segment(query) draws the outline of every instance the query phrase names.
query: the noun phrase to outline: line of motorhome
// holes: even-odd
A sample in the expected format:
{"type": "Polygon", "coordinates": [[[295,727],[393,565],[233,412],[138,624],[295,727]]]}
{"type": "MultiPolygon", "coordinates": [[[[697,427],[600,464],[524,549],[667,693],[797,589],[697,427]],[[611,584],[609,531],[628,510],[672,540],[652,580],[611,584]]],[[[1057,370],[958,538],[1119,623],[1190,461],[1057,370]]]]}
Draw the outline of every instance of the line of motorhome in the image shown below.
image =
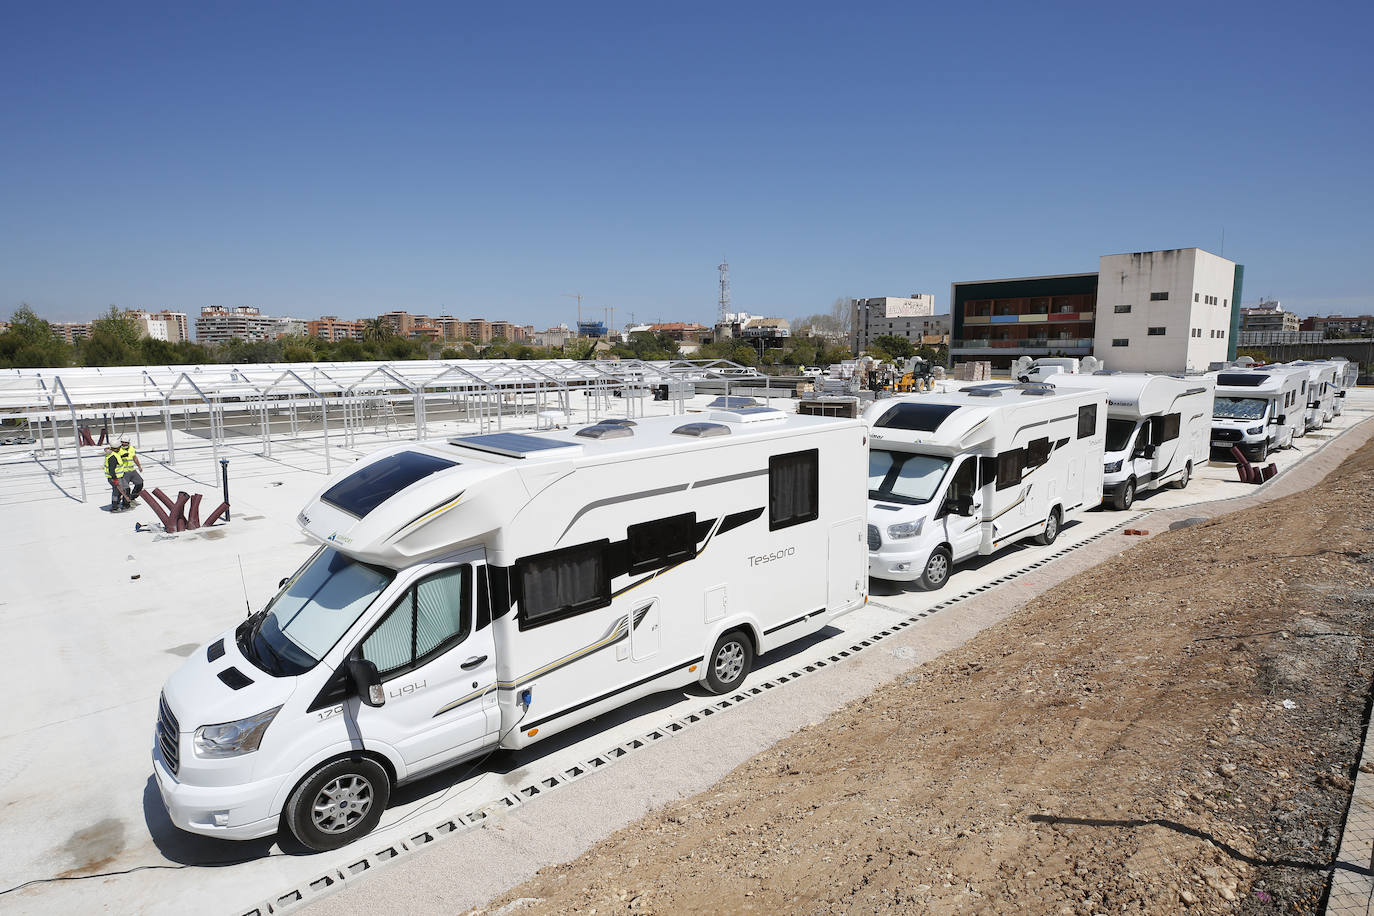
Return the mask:
{"type": "Polygon", "coordinates": [[[1323,360],[1294,361],[1286,365],[1305,370],[1308,374],[1307,407],[1305,414],[1306,427],[1308,431],[1322,429],[1324,425],[1332,420],[1337,413],[1335,404],[1339,400],[1337,378],[1343,368],[1331,361],[1323,360]]]}
{"type": "Polygon", "coordinates": [[[199,649],[166,681],[152,750],[157,784],[173,823],[182,830],[237,840],[272,835],[283,824],[310,849],[335,849],[375,827],[394,785],[500,748],[521,748],[650,693],[699,683],[716,694],[738,688],[758,654],[817,631],[867,600],[863,422],[791,415],[766,408],[741,408],[685,417],[606,421],[575,431],[494,434],[389,447],[329,481],[298,516],[300,528],[321,546],[263,609],[199,649]]]}
{"type": "Polygon", "coordinates": [[[1227,368],[1207,375],[1214,377],[1216,385],[1214,400],[1211,445],[1226,450],[1238,446],[1250,461],[1264,461],[1271,450],[1291,447],[1294,438],[1305,434],[1306,422],[1308,374],[1306,370],[1282,365],[1227,368]]]}
{"type": "Polygon", "coordinates": [[[1120,511],[1130,508],[1138,494],[1169,485],[1186,489],[1196,467],[1204,466],[1209,458],[1215,382],[1209,378],[1114,372],[1100,372],[1090,376],[1054,375],[1049,383],[1062,390],[1102,389],[1107,394],[1107,418],[1104,463],[1104,500],[1120,511]]]}
{"type": "Polygon", "coordinates": [[[928,589],[942,588],[955,564],[1029,537],[1051,544],[1066,519],[1101,502],[1107,395],[1101,390],[1069,391],[1042,385],[986,384],[953,392],[882,400],[865,410],[864,419],[870,424],[868,545],[870,577],[894,581],[918,581],[928,589]]]}

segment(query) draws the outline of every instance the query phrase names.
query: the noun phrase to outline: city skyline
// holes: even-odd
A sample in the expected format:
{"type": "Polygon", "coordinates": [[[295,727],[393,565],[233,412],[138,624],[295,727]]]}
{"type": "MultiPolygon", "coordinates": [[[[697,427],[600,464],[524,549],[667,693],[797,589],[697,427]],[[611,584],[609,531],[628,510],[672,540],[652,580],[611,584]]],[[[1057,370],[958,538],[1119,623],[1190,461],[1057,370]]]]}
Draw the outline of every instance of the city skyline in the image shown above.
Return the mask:
{"type": "Polygon", "coordinates": [[[11,10],[0,65],[8,87],[0,112],[8,141],[0,157],[0,317],[26,302],[49,321],[89,320],[110,306],[198,312],[205,304],[250,305],[276,316],[363,318],[394,310],[460,317],[495,315],[541,328],[577,320],[568,292],[584,294],[584,318],[615,307],[615,324],[714,320],[719,259],[731,261],[734,309],[791,318],[828,310],[835,298],[932,294],[945,312],[950,282],[1093,271],[1102,253],[1200,247],[1246,265],[1245,306],[1271,296],[1300,315],[1369,312],[1374,288],[1359,265],[1370,245],[1369,119],[1357,116],[1374,67],[1357,43],[1374,15],[1360,7],[1316,13],[1268,4],[1158,7],[1150,16],[1086,6],[937,10],[880,6],[858,11],[799,5],[665,9],[525,7],[518,12],[414,5],[396,9],[254,5],[178,11],[81,5],[11,10]]]}

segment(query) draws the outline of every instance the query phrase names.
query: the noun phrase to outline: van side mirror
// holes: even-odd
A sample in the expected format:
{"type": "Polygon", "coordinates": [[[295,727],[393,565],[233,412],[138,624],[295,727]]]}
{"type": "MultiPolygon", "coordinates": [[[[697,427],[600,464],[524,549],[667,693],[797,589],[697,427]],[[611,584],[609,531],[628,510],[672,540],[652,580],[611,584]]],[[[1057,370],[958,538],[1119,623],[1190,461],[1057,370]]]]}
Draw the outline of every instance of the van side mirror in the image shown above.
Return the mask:
{"type": "Polygon", "coordinates": [[[349,658],[346,663],[349,677],[356,693],[364,704],[374,708],[385,705],[385,692],[382,686],[379,673],[376,664],[363,658],[349,658]]]}
{"type": "Polygon", "coordinates": [[[1285,414],[1280,414],[1276,416],[1276,417],[1274,422],[1279,425],[1285,425],[1287,421],[1287,418],[1285,414]]]}
{"type": "Polygon", "coordinates": [[[950,503],[951,511],[955,514],[964,517],[971,517],[973,513],[973,505],[972,496],[966,494],[953,497],[950,503]]]}
{"type": "Polygon", "coordinates": [[[1146,443],[1137,447],[1133,455],[1133,458],[1153,459],[1156,452],[1156,447],[1152,444],[1146,443]]]}

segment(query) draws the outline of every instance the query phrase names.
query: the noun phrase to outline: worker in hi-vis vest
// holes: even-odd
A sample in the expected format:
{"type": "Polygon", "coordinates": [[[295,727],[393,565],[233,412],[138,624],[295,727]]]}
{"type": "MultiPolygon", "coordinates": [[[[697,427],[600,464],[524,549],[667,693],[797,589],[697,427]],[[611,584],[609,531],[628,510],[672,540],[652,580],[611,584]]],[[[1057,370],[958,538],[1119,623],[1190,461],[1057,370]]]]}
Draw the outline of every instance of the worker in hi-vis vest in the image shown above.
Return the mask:
{"type": "Polygon", "coordinates": [[[115,453],[118,457],[118,469],[121,488],[131,504],[143,489],[144,484],[141,474],[141,462],[137,456],[134,448],[127,437],[121,437],[119,446],[115,453]]]}
{"type": "Polygon", "coordinates": [[[113,446],[106,445],[104,449],[104,457],[103,462],[106,478],[112,490],[110,511],[115,512],[129,507],[130,504],[125,495],[121,481],[121,475],[119,469],[120,458],[113,446]]]}

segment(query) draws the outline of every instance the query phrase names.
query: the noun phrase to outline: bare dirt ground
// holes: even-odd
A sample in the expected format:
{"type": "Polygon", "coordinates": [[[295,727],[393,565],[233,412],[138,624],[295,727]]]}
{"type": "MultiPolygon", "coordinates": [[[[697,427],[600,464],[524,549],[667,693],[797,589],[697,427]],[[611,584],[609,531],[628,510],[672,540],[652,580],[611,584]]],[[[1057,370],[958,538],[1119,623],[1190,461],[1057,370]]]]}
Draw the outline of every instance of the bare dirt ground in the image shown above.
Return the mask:
{"type": "Polygon", "coordinates": [[[1374,629],[1374,444],[1368,444],[1313,489],[1152,539],[1058,586],[966,644],[777,744],[704,793],[663,809],[612,836],[569,864],[551,867],[490,905],[487,911],[534,913],[840,912],[1038,913],[1314,912],[1320,906],[1354,778],[1374,663],[1366,647],[1374,629]]]}

